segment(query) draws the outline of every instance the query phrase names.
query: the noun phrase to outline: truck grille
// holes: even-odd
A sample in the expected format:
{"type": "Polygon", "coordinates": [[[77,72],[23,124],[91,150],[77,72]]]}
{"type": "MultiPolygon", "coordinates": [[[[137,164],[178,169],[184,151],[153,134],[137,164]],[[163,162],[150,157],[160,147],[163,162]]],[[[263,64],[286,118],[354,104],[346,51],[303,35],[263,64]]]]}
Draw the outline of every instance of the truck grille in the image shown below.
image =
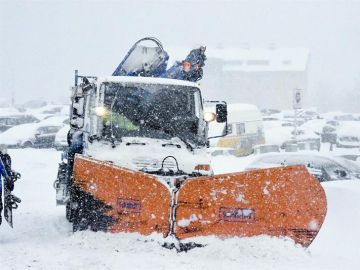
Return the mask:
{"type": "MultiPolygon", "coordinates": [[[[143,170],[152,171],[161,169],[162,161],[164,161],[159,159],[143,158],[135,158],[137,159],[133,159],[132,162],[138,170],[143,170]]],[[[164,164],[163,169],[176,170],[177,170],[176,163],[174,159],[172,158],[167,158],[164,162],[164,164]]]]}

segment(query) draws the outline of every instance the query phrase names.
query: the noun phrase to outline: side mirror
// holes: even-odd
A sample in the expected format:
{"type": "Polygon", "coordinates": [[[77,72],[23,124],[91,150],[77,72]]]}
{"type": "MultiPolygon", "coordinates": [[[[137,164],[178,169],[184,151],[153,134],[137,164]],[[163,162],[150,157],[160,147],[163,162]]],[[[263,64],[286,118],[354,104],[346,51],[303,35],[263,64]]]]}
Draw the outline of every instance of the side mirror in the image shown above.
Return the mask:
{"type": "Polygon", "coordinates": [[[219,123],[223,123],[227,121],[227,105],[225,104],[217,104],[216,107],[216,117],[217,115],[216,121],[219,123]]]}

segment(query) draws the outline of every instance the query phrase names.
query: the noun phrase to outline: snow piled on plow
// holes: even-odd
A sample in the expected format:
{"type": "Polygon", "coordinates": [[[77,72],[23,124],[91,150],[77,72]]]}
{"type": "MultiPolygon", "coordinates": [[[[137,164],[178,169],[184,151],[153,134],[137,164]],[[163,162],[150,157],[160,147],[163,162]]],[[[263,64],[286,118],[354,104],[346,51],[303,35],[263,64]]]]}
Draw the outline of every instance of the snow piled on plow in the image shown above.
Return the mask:
{"type": "MultiPolygon", "coordinates": [[[[0,228],[0,269],[116,269],[360,269],[360,251],[358,244],[360,237],[360,181],[347,181],[323,183],[328,201],[328,214],[318,236],[309,248],[305,249],[288,239],[261,236],[250,238],[235,238],[222,240],[214,237],[204,237],[184,240],[184,242],[194,241],[207,246],[179,253],[174,249],[170,250],[162,247],[162,243],[174,241],[170,239],[163,239],[161,235],[146,236],[122,233],[116,234],[89,231],[72,233],[71,225],[66,221],[64,207],[55,207],[55,192],[52,185],[57,173],[57,164],[60,159],[60,152],[49,150],[22,149],[9,151],[13,158],[14,168],[21,172],[23,177],[16,183],[15,194],[24,200],[14,212],[14,229],[10,229],[4,221],[0,228]]],[[[226,172],[229,163],[236,167],[245,167],[246,160],[223,157],[216,160],[217,173],[226,172]]]]}

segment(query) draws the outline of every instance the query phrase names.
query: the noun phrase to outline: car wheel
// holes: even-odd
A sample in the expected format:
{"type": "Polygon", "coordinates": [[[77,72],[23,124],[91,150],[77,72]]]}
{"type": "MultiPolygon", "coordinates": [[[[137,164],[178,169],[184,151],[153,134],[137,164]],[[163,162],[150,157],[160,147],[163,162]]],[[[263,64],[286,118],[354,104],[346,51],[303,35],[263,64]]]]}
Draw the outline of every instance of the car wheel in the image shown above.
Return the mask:
{"type": "Polygon", "coordinates": [[[33,146],[32,142],[28,141],[27,141],[22,144],[22,148],[26,148],[33,147],[33,146]]]}

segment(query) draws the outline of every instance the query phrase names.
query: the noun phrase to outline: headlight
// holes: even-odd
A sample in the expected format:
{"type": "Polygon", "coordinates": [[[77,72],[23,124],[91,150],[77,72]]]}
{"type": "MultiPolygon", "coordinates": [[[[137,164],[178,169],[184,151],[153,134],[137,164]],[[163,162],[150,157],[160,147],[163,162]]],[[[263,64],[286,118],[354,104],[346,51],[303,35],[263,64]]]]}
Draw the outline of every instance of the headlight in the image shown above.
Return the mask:
{"type": "Polygon", "coordinates": [[[216,114],[211,112],[205,112],[203,117],[206,122],[210,122],[215,120],[216,118],[216,114]]]}
{"type": "Polygon", "coordinates": [[[102,117],[108,114],[108,111],[106,107],[100,106],[101,107],[96,107],[95,110],[95,114],[100,117],[102,117]]]}

